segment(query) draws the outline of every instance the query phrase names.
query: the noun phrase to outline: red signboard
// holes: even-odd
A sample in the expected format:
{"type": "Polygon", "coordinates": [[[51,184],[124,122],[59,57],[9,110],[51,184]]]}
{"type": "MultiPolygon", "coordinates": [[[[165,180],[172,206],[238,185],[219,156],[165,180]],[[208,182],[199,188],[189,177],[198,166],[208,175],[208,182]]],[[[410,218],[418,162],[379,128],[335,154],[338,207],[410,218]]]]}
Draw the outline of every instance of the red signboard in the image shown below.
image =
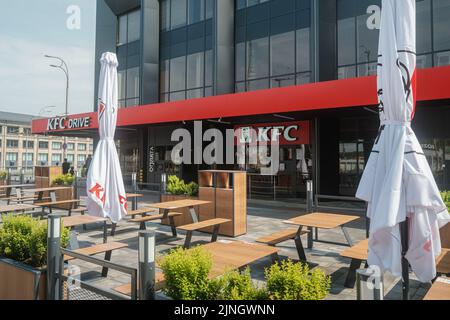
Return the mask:
{"type": "Polygon", "coordinates": [[[246,144],[267,143],[268,145],[278,141],[280,145],[301,145],[310,144],[310,121],[298,121],[296,122],[268,123],[262,124],[241,125],[235,126],[236,136],[237,134],[236,143],[241,144],[248,143],[246,144]]]}

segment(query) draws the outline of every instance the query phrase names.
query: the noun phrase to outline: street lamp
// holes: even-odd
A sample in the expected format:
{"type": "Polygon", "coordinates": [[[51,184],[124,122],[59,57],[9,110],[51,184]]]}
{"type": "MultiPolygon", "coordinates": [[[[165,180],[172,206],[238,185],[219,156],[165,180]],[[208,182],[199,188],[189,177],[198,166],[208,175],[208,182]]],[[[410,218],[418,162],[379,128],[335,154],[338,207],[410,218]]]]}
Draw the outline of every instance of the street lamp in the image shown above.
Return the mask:
{"type": "MultiPolygon", "coordinates": [[[[66,119],[68,115],[68,103],[69,83],[69,71],[68,67],[66,63],[62,58],[55,56],[45,55],[46,58],[57,59],[60,63],[59,65],[53,64],[50,65],[50,67],[56,68],[61,70],[65,73],[66,77],[66,96],[65,113],[66,119]]],[[[63,158],[67,157],[66,156],[67,137],[64,137],[64,139],[63,158]]]]}

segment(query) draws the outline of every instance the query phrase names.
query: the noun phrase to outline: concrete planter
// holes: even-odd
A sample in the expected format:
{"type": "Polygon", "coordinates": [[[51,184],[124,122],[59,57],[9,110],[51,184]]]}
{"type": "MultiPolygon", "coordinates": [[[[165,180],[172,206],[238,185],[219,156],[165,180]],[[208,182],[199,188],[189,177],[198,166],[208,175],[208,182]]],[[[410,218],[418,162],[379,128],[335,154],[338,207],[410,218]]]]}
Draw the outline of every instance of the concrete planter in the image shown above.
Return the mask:
{"type": "MultiPolygon", "coordinates": [[[[181,210],[176,210],[176,212],[184,213],[182,214],[184,215],[177,217],[174,218],[175,223],[176,227],[193,223],[189,210],[188,208],[181,210]]],[[[180,200],[186,200],[188,199],[193,200],[198,200],[198,197],[191,197],[183,195],[162,194],[164,195],[161,195],[161,202],[175,201],[180,200]]],[[[170,225],[168,219],[163,219],[162,224],[166,225],[170,225]]],[[[198,215],[198,207],[195,208],[195,209],[198,215]]]]}
{"type": "Polygon", "coordinates": [[[0,300],[46,300],[46,268],[34,268],[25,264],[6,258],[0,258],[0,300]]]}

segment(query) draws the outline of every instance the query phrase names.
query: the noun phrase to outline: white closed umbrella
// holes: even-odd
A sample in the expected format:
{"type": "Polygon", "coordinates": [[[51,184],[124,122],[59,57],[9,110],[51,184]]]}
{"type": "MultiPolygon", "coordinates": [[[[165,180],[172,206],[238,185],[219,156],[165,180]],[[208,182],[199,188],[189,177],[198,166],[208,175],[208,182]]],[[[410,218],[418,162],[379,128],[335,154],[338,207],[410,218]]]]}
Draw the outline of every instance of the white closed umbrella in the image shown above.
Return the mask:
{"type": "Polygon", "coordinates": [[[415,0],[383,0],[378,63],[378,91],[380,107],[380,130],[355,197],[368,202],[367,215],[370,219],[370,229],[368,262],[369,266],[378,266],[382,272],[388,271],[407,282],[408,274],[408,262],[420,281],[429,283],[436,275],[435,259],[441,252],[439,229],[450,221],[450,217],[442,199],[423,151],[411,127],[411,122],[415,113],[416,45],[415,0]]]}
{"type": "Polygon", "coordinates": [[[96,149],[87,177],[87,207],[90,215],[108,218],[114,223],[118,222],[126,215],[127,209],[127,202],[121,169],[114,139],[117,121],[118,101],[118,86],[117,73],[118,61],[115,54],[107,52],[102,55],[101,60],[101,66],[99,86],[98,116],[100,140],[96,149]]]}

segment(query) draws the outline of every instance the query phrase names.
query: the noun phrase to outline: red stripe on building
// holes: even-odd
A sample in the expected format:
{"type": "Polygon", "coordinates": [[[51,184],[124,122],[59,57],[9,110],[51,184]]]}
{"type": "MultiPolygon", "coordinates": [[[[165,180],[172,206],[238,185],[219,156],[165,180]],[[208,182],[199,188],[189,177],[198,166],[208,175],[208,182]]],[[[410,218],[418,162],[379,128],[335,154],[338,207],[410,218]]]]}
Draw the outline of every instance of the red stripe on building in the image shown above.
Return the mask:
{"type": "MultiPolygon", "coordinates": [[[[292,112],[376,105],[378,102],[377,97],[376,76],[347,79],[265,90],[244,93],[223,95],[211,97],[133,107],[119,110],[118,119],[118,127],[128,126],[221,118],[292,112]]],[[[448,86],[450,82],[450,66],[417,70],[417,101],[424,101],[450,99],[450,90],[448,86]]],[[[32,130],[34,134],[53,132],[47,130],[47,119],[33,120],[32,130]]],[[[91,116],[90,130],[98,128],[97,114],[94,113],[71,115],[69,119],[91,116]]],[[[76,128],[63,131],[77,131],[82,129],[76,128]]]]}

